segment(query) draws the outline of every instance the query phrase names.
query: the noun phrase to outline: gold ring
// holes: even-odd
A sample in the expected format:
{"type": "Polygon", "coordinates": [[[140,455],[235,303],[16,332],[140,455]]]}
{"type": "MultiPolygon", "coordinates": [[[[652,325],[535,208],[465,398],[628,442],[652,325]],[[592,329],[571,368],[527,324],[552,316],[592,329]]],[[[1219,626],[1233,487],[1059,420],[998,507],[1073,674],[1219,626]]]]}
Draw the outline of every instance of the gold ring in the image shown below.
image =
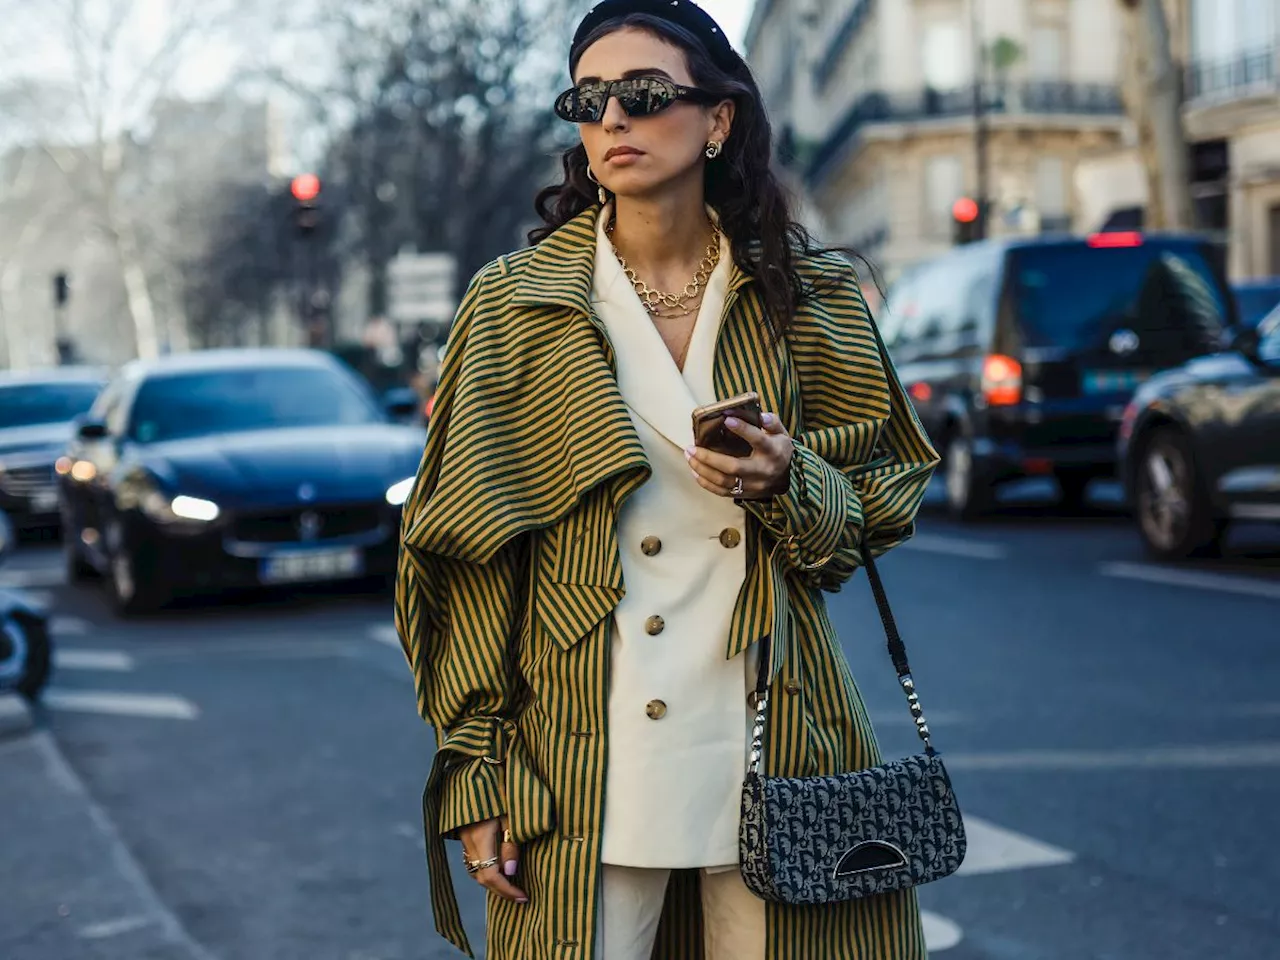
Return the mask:
{"type": "Polygon", "coordinates": [[[493,867],[498,863],[500,858],[495,856],[491,858],[480,860],[471,860],[464,857],[464,863],[468,874],[473,875],[483,870],[493,867]]]}
{"type": "Polygon", "coordinates": [[[503,830],[503,843],[512,843],[513,841],[511,830],[509,828],[503,830]]]}

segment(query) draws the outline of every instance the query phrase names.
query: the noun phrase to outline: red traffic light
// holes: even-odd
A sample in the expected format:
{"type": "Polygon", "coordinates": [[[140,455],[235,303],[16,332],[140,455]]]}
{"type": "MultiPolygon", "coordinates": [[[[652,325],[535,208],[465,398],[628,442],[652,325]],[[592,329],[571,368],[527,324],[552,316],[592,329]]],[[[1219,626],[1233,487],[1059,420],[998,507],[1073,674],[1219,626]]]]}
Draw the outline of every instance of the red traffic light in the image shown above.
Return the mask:
{"type": "Polygon", "coordinates": [[[957,222],[967,224],[975,222],[979,215],[979,207],[976,201],[968,197],[961,197],[954,202],[952,209],[952,215],[957,222]]]}
{"type": "Polygon", "coordinates": [[[315,200],[321,190],[321,183],[319,177],[314,174],[303,174],[294,178],[291,184],[291,193],[297,201],[305,203],[315,200]]]}

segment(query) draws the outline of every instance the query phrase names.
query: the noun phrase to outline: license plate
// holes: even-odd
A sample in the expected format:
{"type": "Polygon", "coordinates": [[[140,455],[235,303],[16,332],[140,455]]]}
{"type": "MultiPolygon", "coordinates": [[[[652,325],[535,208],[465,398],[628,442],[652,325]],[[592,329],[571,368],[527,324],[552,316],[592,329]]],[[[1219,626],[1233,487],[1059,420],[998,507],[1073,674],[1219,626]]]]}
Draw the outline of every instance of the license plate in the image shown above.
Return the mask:
{"type": "Polygon", "coordinates": [[[263,583],[282,583],[338,579],[359,576],[363,567],[363,558],[360,550],[355,548],[280,552],[263,559],[260,568],[260,577],[263,583]]]}
{"type": "Polygon", "coordinates": [[[1084,372],[1082,387],[1084,393],[1089,395],[1132,392],[1150,376],[1149,372],[1132,370],[1097,370],[1084,372]]]}
{"type": "Polygon", "coordinates": [[[34,492],[31,499],[31,505],[34,512],[43,513],[50,512],[56,510],[58,506],[58,497],[56,489],[41,489],[34,492]]]}

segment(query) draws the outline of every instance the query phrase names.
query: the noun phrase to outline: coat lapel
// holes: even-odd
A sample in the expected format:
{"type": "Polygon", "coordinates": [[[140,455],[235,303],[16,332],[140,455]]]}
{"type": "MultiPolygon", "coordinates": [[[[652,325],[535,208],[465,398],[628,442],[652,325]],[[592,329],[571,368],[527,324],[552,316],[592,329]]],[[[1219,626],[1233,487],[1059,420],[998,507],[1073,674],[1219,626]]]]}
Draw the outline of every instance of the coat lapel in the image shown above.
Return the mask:
{"type": "Polygon", "coordinates": [[[599,217],[593,270],[592,305],[607,333],[615,352],[618,386],[629,407],[669,441],[683,448],[692,442],[691,412],[697,404],[658,331],[624,272],[604,231],[607,215],[599,217]]]}

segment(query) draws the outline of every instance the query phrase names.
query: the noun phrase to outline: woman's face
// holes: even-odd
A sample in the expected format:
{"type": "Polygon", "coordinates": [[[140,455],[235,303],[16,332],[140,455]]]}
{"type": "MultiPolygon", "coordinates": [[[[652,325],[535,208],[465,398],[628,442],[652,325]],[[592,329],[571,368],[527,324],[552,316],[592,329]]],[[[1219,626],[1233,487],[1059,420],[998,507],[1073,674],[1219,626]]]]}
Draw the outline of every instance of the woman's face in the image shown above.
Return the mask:
{"type": "MultiPolygon", "coordinates": [[[[728,138],[733,115],[732,100],[709,107],[681,100],[661,112],[645,117],[629,118],[616,98],[611,98],[601,122],[578,125],[592,171],[603,186],[618,196],[650,196],[702,166],[705,161],[704,152],[709,141],[723,142],[728,138]]],[[[683,50],[646,31],[627,27],[599,39],[584,52],[577,66],[575,84],[590,80],[613,80],[636,76],[659,76],[684,86],[694,86],[683,50]]]]}

